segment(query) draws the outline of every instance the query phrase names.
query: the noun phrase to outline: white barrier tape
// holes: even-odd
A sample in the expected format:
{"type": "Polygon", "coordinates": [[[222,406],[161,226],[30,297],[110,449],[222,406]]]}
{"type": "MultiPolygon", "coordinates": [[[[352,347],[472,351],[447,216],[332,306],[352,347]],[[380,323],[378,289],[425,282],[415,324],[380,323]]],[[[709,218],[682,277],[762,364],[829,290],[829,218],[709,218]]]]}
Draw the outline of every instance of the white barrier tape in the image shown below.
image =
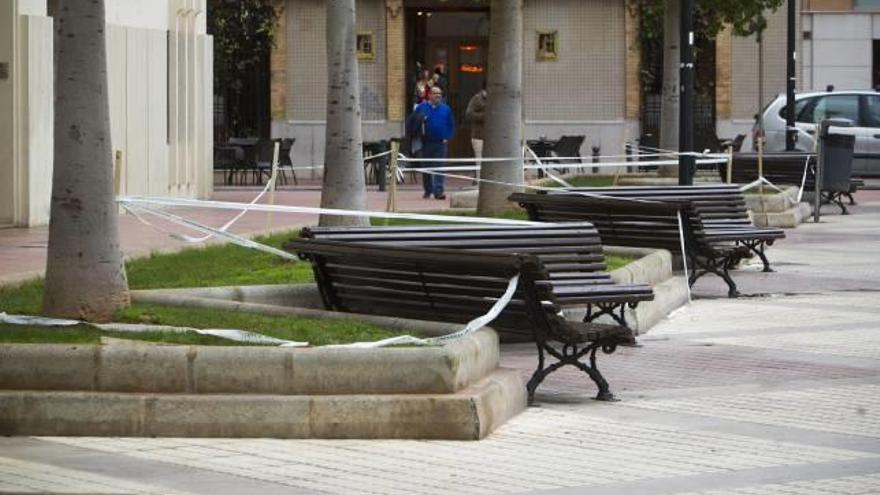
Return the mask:
{"type": "Polygon", "coordinates": [[[677,214],[681,252],[682,254],[682,261],[687,292],[688,303],[692,302],[689,274],[685,244],[682,214],[681,210],[678,210],[677,214]]]}
{"type": "MultiPolygon", "coordinates": [[[[194,237],[183,234],[178,234],[167,232],[166,233],[179,240],[190,243],[201,243],[206,241],[217,235],[217,232],[225,232],[235,223],[247,213],[250,208],[245,208],[231,219],[213,232],[200,237],[194,237]]],[[[272,173],[264,188],[248,205],[256,204],[262,197],[274,187],[278,174],[278,152],[279,144],[275,143],[275,152],[272,165],[272,173]]],[[[142,218],[139,219],[143,222],[142,218]]]]}
{"type": "Polygon", "coordinates": [[[761,176],[754,181],[750,183],[740,187],[740,191],[743,192],[747,191],[763,183],[781,193],[784,191],[763,176],[761,176]]]}
{"type": "Polygon", "coordinates": [[[811,156],[807,155],[804,166],[801,183],[797,197],[797,203],[800,203],[803,195],[808,168],[810,157],[811,156]]]}
{"type": "Polygon", "coordinates": [[[515,293],[519,279],[519,273],[510,279],[504,293],[493,305],[487,313],[470,321],[462,330],[446,335],[424,339],[407,335],[399,336],[373,342],[360,342],[348,344],[323,346],[338,348],[373,348],[397,345],[441,345],[447,342],[461,338],[482,328],[495,319],[509,303],[515,293]]]}
{"type": "Polygon", "coordinates": [[[552,180],[560,184],[564,187],[572,187],[570,183],[567,182],[553,174],[544,166],[539,158],[530,147],[526,146],[524,150],[531,154],[533,158],[537,163],[541,170],[552,180]]]}
{"type": "MultiPolygon", "coordinates": [[[[655,166],[678,165],[678,160],[657,160],[655,161],[606,162],[592,162],[584,161],[575,163],[557,164],[524,165],[523,170],[544,170],[548,167],[555,169],[570,169],[590,167],[603,168],[614,168],[638,166],[655,166]]],[[[404,171],[411,172],[419,172],[438,171],[442,172],[451,171],[474,171],[482,169],[479,165],[470,165],[466,166],[417,167],[407,167],[404,171]]],[[[696,160],[696,165],[716,164],[727,163],[727,158],[708,158],[696,160]]],[[[438,159],[437,162],[444,161],[438,159]]]]}
{"type": "Polygon", "coordinates": [[[364,156],[363,160],[367,161],[377,159],[391,154],[392,150],[387,150],[385,151],[380,153],[368,155],[364,156]]]}
{"type": "Polygon", "coordinates": [[[128,324],[122,323],[97,324],[77,320],[61,319],[24,315],[11,315],[0,311],[0,323],[20,325],[63,327],[81,325],[85,325],[105,331],[129,332],[134,333],[152,332],[187,333],[194,333],[212,336],[238,342],[257,344],[276,345],[284,347],[304,347],[310,345],[306,342],[299,342],[281,339],[253,332],[234,329],[200,329],[188,327],[179,327],[159,325],[128,324]]]}
{"type": "MultiPolygon", "coordinates": [[[[216,229],[162,210],[151,208],[142,204],[130,204],[117,200],[126,210],[131,212],[137,219],[149,226],[165,232],[165,230],[160,228],[145,220],[137,211],[137,210],[163,219],[167,221],[205,233],[210,234],[214,234],[240,246],[266,252],[295,262],[299,261],[297,257],[292,254],[238,235],[216,229]]],[[[252,205],[241,204],[244,208],[252,205]]]]}
{"type": "MultiPolygon", "coordinates": [[[[495,218],[473,217],[465,217],[441,215],[410,213],[396,213],[376,211],[368,211],[280,205],[254,204],[249,206],[252,211],[313,214],[320,215],[351,216],[434,221],[441,221],[449,223],[491,224],[498,225],[544,225],[540,222],[495,218]]],[[[121,204],[147,210],[149,205],[168,207],[240,210],[250,205],[242,203],[176,198],[121,197],[116,200],[121,204]]],[[[177,217],[197,229],[211,228],[177,217]]],[[[170,216],[174,216],[164,211],[150,209],[151,213],[157,211],[170,216]]],[[[252,243],[249,239],[240,238],[252,243]]]]}

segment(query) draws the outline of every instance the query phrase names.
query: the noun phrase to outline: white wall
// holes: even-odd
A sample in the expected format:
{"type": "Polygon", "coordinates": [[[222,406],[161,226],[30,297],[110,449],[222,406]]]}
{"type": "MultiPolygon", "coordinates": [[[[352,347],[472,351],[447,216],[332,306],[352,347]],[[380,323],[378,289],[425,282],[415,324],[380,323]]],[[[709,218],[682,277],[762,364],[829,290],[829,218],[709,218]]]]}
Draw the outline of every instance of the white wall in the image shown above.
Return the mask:
{"type": "Polygon", "coordinates": [[[824,90],[827,85],[832,84],[837,89],[870,89],[872,84],[872,54],[875,25],[880,29],[880,17],[869,14],[847,13],[809,13],[812,40],[804,40],[804,72],[805,86],[811,89],[824,90]]]}
{"type": "Polygon", "coordinates": [[[49,219],[53,168],[54,138],[53,31],[53,19],[45,16],[21,16],[19,24],[21,30],[20,43],[21,62],[19,66],[19,84],[20,92],[19,109],[19,155],[17,172],[19,197],[16,212],[16,225],[36,225],[48,223],[49,219]]]}
{"type": "Polygon", "coordinates": [[[14,224],[15,189],[14,170],[16,136],[14,78],[16,24],[14,20],[16,19],[15,6],[12,2],[4,1],[0,3],[0,63],[8,64],[9,77],[5,79],[0,79],[0,144],[0,200],[0,226],[14,224]]]}
{"type": "MultiPolygon", "coordinates": [[[[112,148],[122,151],[120,193],[130,195],[208,197],[212,192],[213,145],[212,118],[213,41],[205,32],[204,0],[107,0],[107,52],[112,148]]],[[[10,63],[10,78],[0,82],[0,225],[34,226],[48,223],[53,157],[53,19],[46,16],[46,0],[0,0],[0,62],[10,63]]]]}

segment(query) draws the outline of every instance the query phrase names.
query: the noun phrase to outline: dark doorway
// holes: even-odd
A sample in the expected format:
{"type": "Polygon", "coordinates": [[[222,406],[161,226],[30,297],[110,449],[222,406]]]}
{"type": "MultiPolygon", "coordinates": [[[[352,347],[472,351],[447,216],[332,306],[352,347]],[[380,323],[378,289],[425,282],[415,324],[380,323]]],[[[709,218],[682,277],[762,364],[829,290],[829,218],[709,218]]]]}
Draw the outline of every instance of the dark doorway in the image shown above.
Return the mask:
{"type": "Polygon", "coordinates": [[[872,49],[872,87],[876,90],[880,90],[880,40],[873,40],[872,49]]]}
{"type": "Polygon", "coordinates": [[[419,67],[424,67],[433,72],[435,68],[441,68],[446,76],[446,101],[454,112],[457,130],[449,148],[450,156],[463,157],[472,156],[469,127],[465,117],[465,112],[469,101],[483,86],[487,73],[488,51],[488,10],[484,8],[478,9],[456,9],[440,10],[415,7],[406,9],[407,33],[407,82],[408,86],[407,93],[411,104],[416,103],[415,84],[419,67]]]}
{"type": "MultiPolygon", "coordinates": [[[[695,43],[696,69],[695,90],[696,98],[694,111],[695,149],[700,150],[708,149],[720,152],[716,129],[716,46],[715,39],[706,35],[706,29],[698,20],[695,43]]],[[[643,103],[640,116],[641,128],[640,144],[655,147],[659,146],[660,119],[663,72],[663,44],[662,23],[660,23],[659,35],[648,37],[643,35],[640,39],[642,57],[641,62],[641,90],[643,103]]],[[[656,24],[653,28],[656,33],[656,24]]],[[[657,21],[653,19],[647,22],[657,21]]]]}

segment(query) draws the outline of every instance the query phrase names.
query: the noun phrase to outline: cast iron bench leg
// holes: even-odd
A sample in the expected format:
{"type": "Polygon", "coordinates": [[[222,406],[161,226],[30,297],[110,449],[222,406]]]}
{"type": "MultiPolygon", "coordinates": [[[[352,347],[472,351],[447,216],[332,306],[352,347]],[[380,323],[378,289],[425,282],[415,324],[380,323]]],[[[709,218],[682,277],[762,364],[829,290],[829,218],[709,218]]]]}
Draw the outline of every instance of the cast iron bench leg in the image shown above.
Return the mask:
{"type": "Polygon", "coordinates": [[[757,242],[744,242],[743,245],[747,247],[751,251],[756,254],[760,258],[762,262],[764,267],[762,271],[765,272],[775,272],[770,266],[769,261],[764,253],[765,245],[764,241],[759,241],[757,242]]]}

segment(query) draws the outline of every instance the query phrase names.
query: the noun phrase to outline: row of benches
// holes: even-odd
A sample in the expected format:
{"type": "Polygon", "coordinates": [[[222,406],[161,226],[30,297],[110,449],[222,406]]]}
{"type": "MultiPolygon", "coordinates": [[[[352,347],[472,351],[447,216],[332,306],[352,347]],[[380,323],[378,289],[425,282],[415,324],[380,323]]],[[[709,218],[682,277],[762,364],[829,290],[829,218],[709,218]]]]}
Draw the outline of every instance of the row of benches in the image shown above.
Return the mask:
{"type": "Polygon", "coordinates": [[[740,192],[727,186],[695,188],[602,188],[599,193],[586,188],[567,194],[514,194],[510,199],[524,205],[532,220],[550,222],[516,226],[480,225],[368,227],[316,227],[304,229],[299,239],[291,240],[285,247],[311,262],[325,307],[329,310],[464,323],[486,313],[500,297],[512,276],[520,276],[514,297],[491,324],[506,340],[534,340],[538,350],[538,365],[527,385],[530,401],[542,379],[560,367],[571,364],[589,375],[598,388],[597,399],[614,400],[608,384],[596,366],[596,352],[612,353],[618,345],[635,342],[632,331],[627,327],[625,309],[653,299],[652,289],[648,285],[615,283],[606,272],[602,244],[655,247],[682,253],[700,270],[692,271],[690,284],[706,272],[716,273],[727,281],[732,296],[737,290],[727,271],[743,258],[756,253],[770,270],[763,248],[785,235],[777,229],[758,229],[750,223],[740,192]],[[583,322],[565,319],[564,310],[577,307],[588,309],[583,322]],[[611,315],[612,325],[595,322],[600,315],[611,315]],[[556,360],[547,364],[548,356],[556,360]]]}

